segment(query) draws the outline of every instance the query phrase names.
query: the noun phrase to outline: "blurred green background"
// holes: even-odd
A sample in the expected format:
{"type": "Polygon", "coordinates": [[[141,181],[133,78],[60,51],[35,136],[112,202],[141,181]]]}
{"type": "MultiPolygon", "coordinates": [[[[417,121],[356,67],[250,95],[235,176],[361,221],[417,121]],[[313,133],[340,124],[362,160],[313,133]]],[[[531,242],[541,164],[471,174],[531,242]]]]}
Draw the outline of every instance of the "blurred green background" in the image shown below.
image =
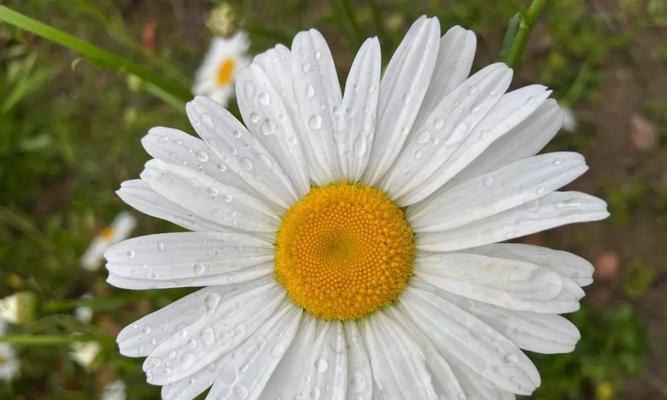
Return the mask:
{"type": "MultiPolygon", "coordinates": [[[[93,365],[87,369],[72,361],[68,344],[17,346],[21,364],[20,375],[10,382],[0,381],[0,399],[98,399],[105,385],[120,378],[127,384],[128,399],[158,399],[159,389],[146,384],[139,361],[118,355],[113,337],[125,325],[188,291],[132,292],[114,289],[105,283],[105,269],[90,272],[80,268],[80,258],[91,240],[121,211],[129,209],[114,194],[121,181],[136,177],[148,159],[138,142],[150,126],[161,125],[191,131],[180,105],[164,101],[138,79],[97,67],[73,52],[0,22],[0,298],[25,289],[38,294],[40,317],[29,324],[11,328],[11,333],[65,335],[78,332],[95,337],[103,348],[93,365]],[[96,297],[92,322],[82,323],[72,315],[76,300],[86,294],[96,297]]],[[[538,365],[544,382],[533,399],[667,399],[667,92],[667,2],[663,0],[554,0],[547,3],[516,72],[514,87],[538,81],[554,89],[554,97],[574,112],[578,126],[571,132],[562,131],[548,148],[583,152],[592,169],[572,187],[606,198],[612,217],[604,222],[566,227],[522,239],[526,242],[572,251],[587,258],[596,265],[596,283],[587,288],[581,311],[570,316],[583,334],[573,354],[546,356],[528,354],[538,365]]],[[[361,37],[380,35],[385,63],[411,22],[422,13],[439,16],[443,29],[458,23],[478,33],[478,49],[474,69],[497,60],[509,17],[529,4],[525,1],[454,0],[270,1],[229,2],[238,9],[240,24],[250,35],[253,54],[279,42],[288,43],[297,31],[314,26],[321,30],[331,46],[341,77],[346,75],[361,37]]],[[[2,4],[124,56],[187,87],[210,41],[206,19],[215,2],[187,0],[2,0],[2,4]]],[[[166,223],[135,213],[139,223],[133,235],[175,230],[166,223]]]]}

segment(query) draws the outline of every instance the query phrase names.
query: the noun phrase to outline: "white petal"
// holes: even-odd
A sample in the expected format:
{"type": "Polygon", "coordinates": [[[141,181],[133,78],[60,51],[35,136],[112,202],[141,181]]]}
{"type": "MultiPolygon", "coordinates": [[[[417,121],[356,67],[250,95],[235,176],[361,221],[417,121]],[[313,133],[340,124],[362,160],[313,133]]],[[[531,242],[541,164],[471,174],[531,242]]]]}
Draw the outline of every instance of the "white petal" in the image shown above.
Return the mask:
{"type": "Polygon", "coordinates": [[[490,399],[499,400],[516,400],[513,393],[503,390],[495,384],[491,382],[454,357],[449,354],[448,360],[452,369],[464,391],[466,400],[486,400],[490,399]]]}
{"type": "Polygon", "coordinates": [[[192,231],[219,231],[224,230],[224,226],[208,219],[197,215],[159,194],[147,183],[139,179],[124,181],[120,188],[116,193],[123,201],[139,211],[145,214],[171,222],[192,231]]]}
{"type": "Polygon", "coordinates": [[[334,400],[346,398],[347,382],[347,352],[343,324],[339,321],[326,321],[313,346],[310,350],[311,354],[306,363],[302,378],[297,393],[297,398],[309,397],[324,400],[334,400]]]}
{"type": "Polygon", "coordinates": [[[534,201],[472,223],[451,230],[434,233],[424,233],[416,235],[416,246],[420,249],[430,251],[450,251],[468,248],[506,240],[538,232],[555,227],[571,223],[600,220],[605,218],[609,215],[606,209],[606,203],[598,198],[586,194],[575,192],[554,192],[534,201]]]}
{"type": "Polygon", "coordinates": [[[280,224],[275,211],[271,209],[261,201],[248,195],[233,187],[225,185],[207,176],[186,168],[153,159],[147,163],[140,177],[145,181],[157,192],[168,199],[179,204],[201,217],[225,226],[249,231],[266,232],[275,232],[280,224]]]}
{"type": "Polygon", "coordinates": [[[302,124],[306,129],[303,136],[304,148],[311,173],[311,178],[319,185],[323,185],[341,178],[338,162],[335,134],[336,119],[333,108],[341,103],[341,91],[333,59],[326,41],[316,29],[297,33],[292,44],[292,74],[294,78],[293,84],[294,92],[302,124]]]}
{"type": "Polygon", "coordinates": [[[344,327],[347,346],[348,361],[347,400],[371,399],[373,390],[373,378],[367,349],[356,321],[346,321],[344,327]]]}
{"type": "Polygon", "coordinates": [[[415,123],[415,125],[421,124],[431,113],[445,96],[465,81],[470,72],[476,49],[476,38],[474,32],[465,29],[459,26],[454,26],[447,31],[440,40],[437,59],[432,79],[430,83],[420,111],[415,123]]]}
{"type": "Polygon", "coordinates": [[[228,111],[212,100],[200,95],[186,105],[187,114],[193,126],[199,135],[223,160],[228,167],[242,178],[250,186],[258,192],[263,194],[277,205],[286,208],[297,199],[298,195],[292,185],[289,178],[267,149],[228,111]]]}
{"type": "Polygon", "coordinates": [[[392,198],[405,197],[407,193],[414,191],[421,187],[428,177],[437,171],[451,158],[474,131],[476,127],[496,104],[511,82],[512,70],[502,63],[497,63],[488,66],[472,76],[442,99],[420,127],[410,135],[396,161],[381,184],[392,198]]]}
{"type": "Polygon", "coordinates": [[[562,114],[558,105],[554,99],[548,99],[523,121],[493,143],[472,162],[452,179],[451,183],[460,182],[493,170],[518,160],[535,155],[553,138],[560,128],[562,123],[562,114]]]}
{"type": "Polygon", "coordinates": [[[431,377],[425,365],[425,356],[413,340],[399,323],[386,315],[381,311],[376,311],[372,316],[361,321],[361,328],[369,353],[373,377],[377,385],[386,399],[436,399],[435,393],[431,383],[431,377]]]}
{"type": "Polygon", "coordinates": [[[264,400],[289,399],[294,399],[297,393],[297,389],[302,377],[307,361],[310,356],[310,351],[323,324],[309,314],[304,313],[302,320],[295,337],[291,345],[275,369],[273,374],[266,385],[259,399],[264,400]]]}
{"type": "Polygon", "coordinates": [[[470,249],[470,251],[480,254],[491,256],[521,260],[546,267],[575,282],[580,286],[586,286],[592,283],[593,279],[592,276],[594,269],[590,262],[574,254],[564,251],[560,251],[542,247],[525,244],[513,243],[497,243],[470,249]]]}
{"type": "MultiPolygon", "coordinates": [[[[298,139],[297,126],[293,123],[291,111],[285,104],[286,100],[282,93],[283,89],[275,86],[275,82],[271,79],[264,68],[258,63],[254,63],[240,73],[236,81],[238,105],[246,125],[256,138],[266,149],[270,149],[273,157],[290,178],[299,198],[305,195],[310,187],[306,164],[301,144],[298,139]]],[[[264,57],[269,55],[257,56],[264,57]]]]}
{"type": "Polygon", "coordinates": [[[346,83],[344,96],[341,105],[337,108],[338,116],[337,122],[338,148],[338,155],[343,179],[354,182],[359,180],[366,168],[374,137],[378,98],[381,67],[380,45],[377,38],[367,39],[361,47],[353,63],[346,83]]]}
{"type": "Polygon", "coordinates": [[[408,208],[407,215],[414,232],[434,232],[452,229],[499,213],[541,197],[558,189],[574,180],[588,169],[582,156],[577,153],[560,152],[541,155],[517,161],[498,170],[476,177],[440,193],[435,194],[424,201],[408,208]]]}
{"type": "Polygon", "coordinates": [[[255,197],[263,199],[262,195],[254,190],[242,179],[225,165],[223,160],[202,140],[186,133],[175,129],[162,127],[153,127],[141,140],[143,146],[151,156],[164,162],[189,167],[222,183],[239,189],[255,197]]]}
{"type": "Polygon", "coordinates": [[[480,319],[511,340],[520,348],[545,354],[566,353],[573,351],[580,337],[578,329],[568,320],[558,315],[512,310],[450,294],[439,290],[438,295],[443,297],[467,311],[475,315],[480,319]]]}
{"type": "Polygon", "coordinates": [[[284,355],[295,336],[304,311],[294,306],[291,302],[286,301],[280,310],[249,339],[231,352],[227,354],[218,362],[217,377],[214,385],[208,394],[206,399],[235,398],[253,400],[259,397],[277,365],[284,355]]]}
{"type": "Polygon", "coordinates": [[[216,294],[205,295],[202,303],[206,309],[206,315],[163,342],[147,357],[143,365],[149,383],[161,385],[177,381],[205,367],[243,342],[274,314],[279,305],[286,297],[283,290],[273,281],[263,286],[238,293],[234,296],[224,299],[216,294]]]}
{"type": "Polygon", "coordinates": [[[273,245],[244,233],[204,233],[184,232],[149,235],[126,240],[111,247],[104,253],[108,263],[107,267],[112,274],[129,278],[148,278],[157,280],[164,279],[168,280],[201,277],[210,277],[240,270],[272,261],[273,257],[273,245]]]}
{"type": "MultiPolygon", "coordinates": [[[[543,85],[532,85],[504,94],[497,103],[469,133],[456,149],[436,171],[416,190],[408,193],[397,201],[401,204],[406,205],[412,204],[425,198],[442,186],[475,159],[492,143],[522,121],[536,109],[551,93],[543,85]]],[[[474,110],[475,105],[470,111],[474,110]]]]}
{"type": "Polygon", "coordinates": [[[426,364],[433,380],[432,382],[438,398],[449,399],[464,399],[466,398],[457,378],[443,355],[437,350],[433,344],[414,324],[408,317],[403,314],[395,307],[388,307],[385,312],[395,320],[399,321],[422,351],[426,358],[426,364]]]}
{"type": "Polygon", "coordinates": [[[367,168],[364,177],[364,182],[374,186],[390,167],[400,152],[417,116],[430,83],[437,58],[439,45],[440,27],[437,18],[420,17],[411,27],[389,62],[381,81],[378,105],[378,113],[375,136],[367,168]]]}
{"type": "Polygon", "coordinates": [[[204,300],[209,296],[218,296],[222,299],[235,295],[239,291],[249,290],[259,285],[269,282],[269,280],[259,280],[251,282],[221,287],[208,287],[197,291],[174,302],[161,309],[150,314],[129,325],[118,334],[117,340],[121,354],[134,357],[148,355],[162,342],[177,334],[184,329],[206,314],[207,310],[204,300]]]}
{"type": "Polygon", "coordinates": [[[439,253],[430,255],[418,256],[415,261],[414,268],[415,274],[424,280],[452,293],[462,296],[504,306],[520,307],[525,303],[546,302],[553,299],[561,292],[563,284],[560,276],[548,269],[526,262],[467,253],[439,253]]]}
{"type": "Polygon", "coordinates": [[[398,300],[398,307],[415,322],[425,334],[431,338],[438,348],[447,348],[452,355],[481,375],[505,390],[521,394],[530,394],[540,383],[539,373],[531,361],[508,339],[472,315],[443,299],[420,289],[409,287],[398,300]]]}

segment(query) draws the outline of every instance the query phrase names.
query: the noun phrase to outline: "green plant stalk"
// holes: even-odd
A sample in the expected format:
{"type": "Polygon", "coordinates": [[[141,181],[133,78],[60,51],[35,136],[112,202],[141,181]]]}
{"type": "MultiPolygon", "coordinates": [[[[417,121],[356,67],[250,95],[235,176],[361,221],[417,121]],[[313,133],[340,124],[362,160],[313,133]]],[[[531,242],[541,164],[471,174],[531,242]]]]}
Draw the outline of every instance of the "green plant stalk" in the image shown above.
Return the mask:
{"type": "Polygon", "coordinates": [[[338,22],[347,37],[349,44],[352,49],[357,49],[361,46],[362,38],[354,12],[349,2],[349,0],[330,0],[331,9],[334,15],[334,19],[338,22]],[[341,10],[342,12],[345,15],[341,15],[341,10]]]}
{"type": "Polygon", "coordinates": [[[19,345],[25,345],[48,346],[68,344],[79,342],[97,341],[95,338],[83,335],[5,335],[0,337],[0,343],[7,343],[19,345]]]}
{"type": "Polygon", "coordinates": [[[527,11],[520,13],[520,20],[516,29],[516,33],[512,35],[514,20],[516,16],[511,19],[506,36],[503,42],[504,44],[501,53],[502,60],[509,66],[514,68],[518,65],[534,27],[546,3],[546,0],[533,0],[527,11]],[[511,43],[509,38],[513,36],[511,43]],[[509,44],[509,48],[505,46],[509,44]]]}
{"type": "Polygon", "coordinates": [[[124,305],[137,301],[147,299],[154,299],[160,297],[165,297],[165,293],[158,291],[147,291],[145,292],[135,292],[125,293],[116,297],[101,297],[73,299],[47,300],[41,303],[41,309],[42,313],[49,313],[69,311],[82,306],[89,307],[96,311],[107,310],[112,310],[124,305]]]}
{"type": "Polygon", "coordinates": [[[0,5],[0,20],[17,27],[42,37],[48,40],[68,48],[82,55],[96,65],[136,76],[152,86],[156,87],[182,101],[186,101],[192,98],[189,89],[178,83],[163,78],[159,75],[148,70],[122,57],[110,52],[41,22],[26,16],[7,7],[0,5]]]}

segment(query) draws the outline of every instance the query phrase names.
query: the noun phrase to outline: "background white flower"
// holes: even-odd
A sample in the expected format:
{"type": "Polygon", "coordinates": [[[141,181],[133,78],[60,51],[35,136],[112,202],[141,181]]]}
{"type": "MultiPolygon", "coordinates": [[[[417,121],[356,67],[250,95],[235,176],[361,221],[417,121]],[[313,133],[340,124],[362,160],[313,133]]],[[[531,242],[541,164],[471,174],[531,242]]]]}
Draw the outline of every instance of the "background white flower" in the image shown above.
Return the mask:
{"type": "MultiPolygon", "coordinates": [[[[18,373],[20,364],[12,345],[7,343],[0,343],[0,380],[9,381],[13,379],[18,373]]],[[[0,336],[5,335],[6,329],[6,323],[0,318],[0,336]]]]}
{"type": "Polygon", "coordinates": [[[234,82],[237,72],[249,64],[248,51],[250,43],[246,33],[242,31],[238,31],[229,38],[221,37],[217,37],[213,38],[209,49],[204,59],[195,76],[195,82],[192,90],[194,95],[204,95],[213,99],[224,106],[228,104],[229,99],[234,95],[234,82]]]}
{"type": "Polygon", "coordinates": [[[136,225],[136,219],[130,212],[122,212],[117,215],[109,226],[105,227],[91,242],[81,259],[81,264],[82,268],[92,271],[98,269],[102,260],[104,252],[113,244],[128,238],[136,225]]]}
{"type": "Polygon", "coordinates": [[[280,45],[256,57],[250,67],[240,72],[236,83],[239,107],[247,128],[214,101],[199,97],[187,105],[188,116],[202,140],[173,129],[153,128],[141,142],[153,158],[137,180],[125,181],[118,193],[127,203],[147,214],[173,222],[195,232],[150,235],[124,241],[107,251],[110,284],[129,289],[208,286],[126,327],[117,338],[124,355],[147,357],[144,366],[149,383],[163,385],[163,399],[193,398],[212,385],[209,398],[292,398],[296,397],[416,399],[505,399],[532,392],[540,383],[539,373],[521,349],[545,353],[571,352],[580,337],[575,325],[557,314],[578,310],[582,287],[591,283],[591,264],[572,254],[529,245],[496,243],[569,223],[597,220],[607,217],[606,203],[584,193],[556,191],[587,171],[582,155],[566,152],[535,155],[560,129],[563,114],[545,86],[532,85],[507,92],[513,73],[505,64],[492,64],[468,77],[476,47],[475,34],[456,26],[441,37],[438,19],[422,17],[411,27],[381,76],[379,42],[373,38],[364,42],[353,63],[342,92],[328,45],[316,29],[297,34],[290,49],[280,45]],[[308,267],[323,261],[322,255],[338,259],[341,269],[362,260],[363,273],[340,289],[335,270],[308,267]],[[413,275],[395,299],[382,279],[404,269],[406,260],[413,275]],[[348,318],[318,318],[314,306],[327,305],[340,315],[349,301],[358,313],[348,318]],[[397,225],[404,221],[414,233],[383,252],[397,225]],[[371,245],[360,255],[351,250],[356,243],[338,241],[339,233],[371,245]],[[386,298],[381,307],[368,309],[369,299],[378,293],[386,298]],[[351,287],[358,289],[350,298],[336,297],[351,287]],[[294,279],[284,268],[302,268],[294,279]],[[318,286],[299,277],[323,278],[318,286]],[[413,248],[415,257],[397,257],[413,248]],[[365,262],[366,255],[387,261],[365,262]]]}

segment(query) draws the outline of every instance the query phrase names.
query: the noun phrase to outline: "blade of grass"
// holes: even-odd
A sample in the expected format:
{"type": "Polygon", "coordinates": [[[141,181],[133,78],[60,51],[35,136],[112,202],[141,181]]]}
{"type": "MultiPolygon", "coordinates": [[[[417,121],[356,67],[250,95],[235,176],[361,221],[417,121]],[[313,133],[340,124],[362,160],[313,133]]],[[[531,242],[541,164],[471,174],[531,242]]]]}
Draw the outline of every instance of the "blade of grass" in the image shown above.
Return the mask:
{"type": "Polygon", "coordinates": [[[68,48],[82,55],[96,65],[139,77],[145,82],[182,101],[186,101],[192,98],[189,89],[178,83],[163,78],[159,75],[148,70],[139,65],[111,52],[98,47],[46,24],[26,16],[7,7],[0,5],[0,20],[24,30],[31,32],[48,40],[68,48]]]}
{"type": "Polygon", "coordinates": [[[349,0],[330,0],[330,4],[332,9],[334,18],[342,28],[346,35],[351,49],[358,49],[361,45],[362,41],[362,37],[357,20],[351,5],[350,5],[349,0]]]}
{"type": "Polygon", "coordinates": [[[501,59],[510,67],[515,68],[518,64],[525,49],[536,22],[546,3],[546,0],[533,0],[528,9],[524,12],[520,12],[514,15],[510,20],[503,43],[503,47],[501,53],[501,59]]]}

